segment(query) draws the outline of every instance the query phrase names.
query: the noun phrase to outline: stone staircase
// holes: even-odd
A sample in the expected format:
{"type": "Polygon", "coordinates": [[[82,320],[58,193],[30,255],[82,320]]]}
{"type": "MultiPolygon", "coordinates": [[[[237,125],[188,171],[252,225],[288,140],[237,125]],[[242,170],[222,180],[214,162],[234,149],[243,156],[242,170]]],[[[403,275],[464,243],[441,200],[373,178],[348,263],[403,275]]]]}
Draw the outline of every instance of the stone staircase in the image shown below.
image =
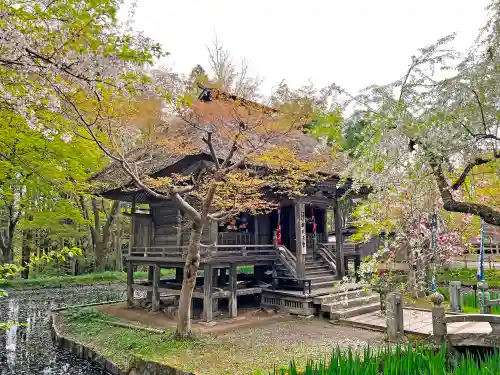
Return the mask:
{"type": "MultiPolygon", "coordinates": [[[[336,272],[323,257],[318,255],[314,256],[308,252],[305,261],[305,279],[311,280],[311,289],[310,293],[303,294],[299,291],[292,292],[288,289],[281,289],[265,290],[262,296],[262,305],[266,307],[272,307],[300,315],[321,314],[327,314],[330,320],[344,319],[379,310],[380,306],[380,294],[364,290],[359,284],[353,283],[346,284],[336,280],[336,272]]],[[[275,264],[275,268],[278,276],[294,279],[289,267],[282,262],[296,262],[288,253],[286,257],[279,257],[275,264]]]]}
{"type": "Polygon", "coordinates": [[[346,284],[334,289],[334,292],[329,294],[318,296],[314,298],[314,304],[321,306],[320,311],[329,315],[329,320],[335,320],[344,319],[363,314],[376,311],[380,309],[380,297],[378,293],[363,290],[358,284],[346,284]]]}

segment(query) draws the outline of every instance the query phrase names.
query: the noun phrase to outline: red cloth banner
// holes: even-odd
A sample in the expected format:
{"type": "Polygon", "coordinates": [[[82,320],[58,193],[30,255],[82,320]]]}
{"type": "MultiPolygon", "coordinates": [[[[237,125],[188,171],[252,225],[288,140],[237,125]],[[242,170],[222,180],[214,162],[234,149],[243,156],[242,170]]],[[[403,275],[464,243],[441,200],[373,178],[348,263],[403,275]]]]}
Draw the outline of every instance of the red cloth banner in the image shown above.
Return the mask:
{"type": "Polygon", "coordinates": [[[278,208],[277,211],[278,215],[277,230],[276,235],[276,239],[277,245],[281,245],[282,244],[281,233],[280,215],[280,208],[278,208]]]}

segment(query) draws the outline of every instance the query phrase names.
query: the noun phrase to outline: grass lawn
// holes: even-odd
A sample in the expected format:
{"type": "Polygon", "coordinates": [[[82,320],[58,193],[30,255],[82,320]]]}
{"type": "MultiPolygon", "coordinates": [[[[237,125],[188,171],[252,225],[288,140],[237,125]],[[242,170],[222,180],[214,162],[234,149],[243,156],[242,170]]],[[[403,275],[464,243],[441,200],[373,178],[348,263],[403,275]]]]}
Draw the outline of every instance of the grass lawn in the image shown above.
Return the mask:
{"type": "MultiPolygon", "coordinates": [[[[466,313],[476,314],[480,313],[479,303],[480,305],[479,297],[475,295],[473,291],[469,292],[462,292],[463,300],[463,312],[466,313]]],[[[409,306],[428,309],[431,309],[433,305],[429,297],[419,298],[421,299],[415,299],[406,295],[403,297],[405,306],[409,306]]],[[[445,300],[443,304],[448,311],[449,309],[449,292],[447,288],[438,288],[439,293],[443,294],[445,300]]],[[[500,299],[500,292],[490,291],[490,299],[500,299]]],[[[500,314],[500,306],[492,306],[491,310],[491,314],[500,314]]]]}
{"type": "Polygon", "coordinates": [[[93,308],[64,311],[61,316],[62,324],[61,331],[67,337],[90,346],[125,369],[133,356],[166,364],[181,370],[193,372],[198,375],[244,375],[262,373],[267,374],[276,367],[286,366],[294,359],[300,367],[310,359],[325,359],[330,355],[333,348],[338,345],[344,348],[351,347],[361,350],[367,345],[376,346],[383,345],[383,333],[366,331],[349,327],[333,325],[324,320],[316,319],[298,319],[285,315],[277,320],[228,330],[223,332],[199,333],[191,340],[173,340],[171,330],[162,335],[128,328],[116,327],[99,319],[117,320],[93,308]]]}
{"type": "MultiPolygon", "coordinates": [[[[63,276],[57,276],[41,277],[26,279],[17,278],[11,279],[0,279],[0,288],[21,289],[33,289],[57,287],[61,287],[75,285],[87,285],[96,284],[117,283],[126,281],[126,272],[120,272],[106,271],[108,272],[96,273],[92,273],[74,276],[65,275],[63,276]]],[[[134,279],[147,279],[147,272],[134,272],[134,279]]],[[[162,276],[172,275],[172,270],[162,270],[162,276]]]]}
{"type": "MultiPolygon", "coordinates": [[[[103,284],[125,282],[127,277],[125,272],[113,271],[108,271],[100,273],[92,273],[74,276],[65,275],[61,276],[53,276],[30,278],[26,280],[19,277],[8,279],[0,279],[0,288],[21,289],[36,289],[68,286],[75,285],[80,285],[103,284]]],[[[253,274],[253,266],[242,266],[237,268],[240,273],[253,274]]],[[[134,272],[134,280],[147,280],[147,272],[134,272]]],[[[171,276],[175,274],[174,269],[161,269],[161,276],[171,276]]]]}
{"type": "MultiPolygon", "coordinates": [[[[459,281],[465,286],[471,286],[477,284],[477,269],[458,268],[456,269],[442,269],[438,270],[437,277],[438,283],[443,282],[455,281],[459,281]]],[[[494,269],[485,269],[485,278],[490,288],[500,288],[500,270],[494,269]]]]}

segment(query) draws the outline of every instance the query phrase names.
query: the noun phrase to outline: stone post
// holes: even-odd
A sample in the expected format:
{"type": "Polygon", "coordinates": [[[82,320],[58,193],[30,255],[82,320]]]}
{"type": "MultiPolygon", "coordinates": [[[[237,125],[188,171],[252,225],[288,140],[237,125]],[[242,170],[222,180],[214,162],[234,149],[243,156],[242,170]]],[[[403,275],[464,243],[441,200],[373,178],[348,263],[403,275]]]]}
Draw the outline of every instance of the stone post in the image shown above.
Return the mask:
{"type": "Polygon", "coordinates": [[[442,304],[444,301],[444,296],[438,292],[434,292],[430,297],[433,304],[432,313],[433,335],[437,342],[443,342],[447,333],[445,318],[445,310],[442,304]]]}
{"type": "Polygon", "coordinates": [[[477,293],[479,301],[480,313],[489,314],[491,310],[491,308],[488,303],[488,302],[490,298],[490,294],[488,290],[488,283],[485,281],[481,281],[477,283],[477,289],[478,293],[477,293]]]}
{"type": "Polygon", "coordinates": [[[463,296],[461,292],[461,282],[459,281],[451,281],[449,285],[450,305],[451,311],[454,312],[462,312],[463,310],[463,296]]]}
{"type": "Polygon", "coordinates": [[[387,332],[389,341],[397,341],[404,336],[403,307],[403,302],[401,293],[389,293],[387,296],[386,312],[387,322],[387,332]]]}

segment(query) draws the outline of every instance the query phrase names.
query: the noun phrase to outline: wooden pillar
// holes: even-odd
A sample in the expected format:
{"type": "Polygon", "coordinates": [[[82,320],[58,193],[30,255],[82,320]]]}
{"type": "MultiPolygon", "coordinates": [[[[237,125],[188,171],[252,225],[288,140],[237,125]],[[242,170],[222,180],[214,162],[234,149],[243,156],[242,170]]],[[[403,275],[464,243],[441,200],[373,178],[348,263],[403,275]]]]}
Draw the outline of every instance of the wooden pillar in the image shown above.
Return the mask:
{"type": "Polygon", "coordinates": [[[218,223],[215,221],[210,221],[208,225],[209,225],[209,232],[210,240],[210,244],[215,245],[217,245],[218,241],[218,223]]]}
{"type": "MultiPolygon", "coordinates": [[[[148,268],[148,286],[152,286],[154,283],[154,270],[155,266],[149,265],[148,268]]],[[[153,295],[153,290],[149,291],[148,289],[146,296],[146,300],[151,301],[152,301],[153,295]]]]}
{"type": "Polygon", "coordinates": [[[159,264],[155,264],[153,270],[153,280],[152,301],[152,311],[155,312],[159,311],[160,303],[160,294],[159,290],[160,278],[160,272],[161,268],[159,264]]]}
{"type": "Polygon", "coordinates": [[[132,306],[133,305],[134,297],[134,291],[133,287],[134,279],[132,263],[129,260],[127,263],[127,302],[128,306],[132,306]]]}
{"type": "Polygon", "coordinates": [[[136,210],[136,206],[135,193],[132,199],[131,213],[130,220],[130,224],[129,243],[128,256],[132,255],[131,254],[134,240],[134,214],[136,210]]]}
{"type": "Polygon", "coordinates": [[[335,232],[335,245],[336,251],[335,256],[336,260],[337,276],[338,279],[342,279],[345,274],[344,254],[343,249],[343,243],[342,245],[343,240],[341,224],[338,198],[336,195],[333,205],[334,228],[335,232]]]}
{"type": "Polygon", "coordinates": [[[254,244],[260,244],[259,241],[259,232],[258,223],[259,225],[258,217],[259,216],[255,215],[253,217],[254,225],[253,223],[254,231],[254,244]]]}
{"type": "Polygon", "coordinates": [[[322,211],[322,222],[323,230],[324,242],[328,242],[328,218],[328,212],[327,208],[324,208],[322,211]]]}
{"type": "MultiPolygon", "coordinates": [[[[221,272],[226,270],[224,269],[213,268],[213,276],[212,287],[217,288],[222,288],[221,284],[220,283],[221,279],[220,275],[224,272],[221,272]]],[[[215,297],[212,301],[213,308],[212,309],[213,312],[218,312],[219,308],[219,299],[215,297]]]]}
{"type": "Polygon", "coordinates": [[[213,274],[213,269],[211,264],[204,264],[204,288],[203,311],[203,316],[206,322],[210,322],[213,318],[212,288],[213,274]]]}
{"type": "Polygon", "coordinates": [[[182,245],[182,212],[179,210],[177,210],[177,214],[176,219],[177,219],[176,224],[176,246],[181,247],[182,245]]]}
{"type": "Polygon", "coordinates": [[[296,242],[296,260],[297,258],[296,268],[297,276],[300,278],[304,278],[305,272],[305,257],[307,253],[306,233],[305,210],[305,205],[300,199],[297,201],[295,201],[294,210],[295,208],[295,220],[296,242]]]}
{"type": "Polygon", "coordinates": [[[230,291],[231,293],[229,299],[229,316],[234,319],[237,315],[237,269],[236,264],[232,263],[230,268],[229,275],[229,281],[230,291]]]}

